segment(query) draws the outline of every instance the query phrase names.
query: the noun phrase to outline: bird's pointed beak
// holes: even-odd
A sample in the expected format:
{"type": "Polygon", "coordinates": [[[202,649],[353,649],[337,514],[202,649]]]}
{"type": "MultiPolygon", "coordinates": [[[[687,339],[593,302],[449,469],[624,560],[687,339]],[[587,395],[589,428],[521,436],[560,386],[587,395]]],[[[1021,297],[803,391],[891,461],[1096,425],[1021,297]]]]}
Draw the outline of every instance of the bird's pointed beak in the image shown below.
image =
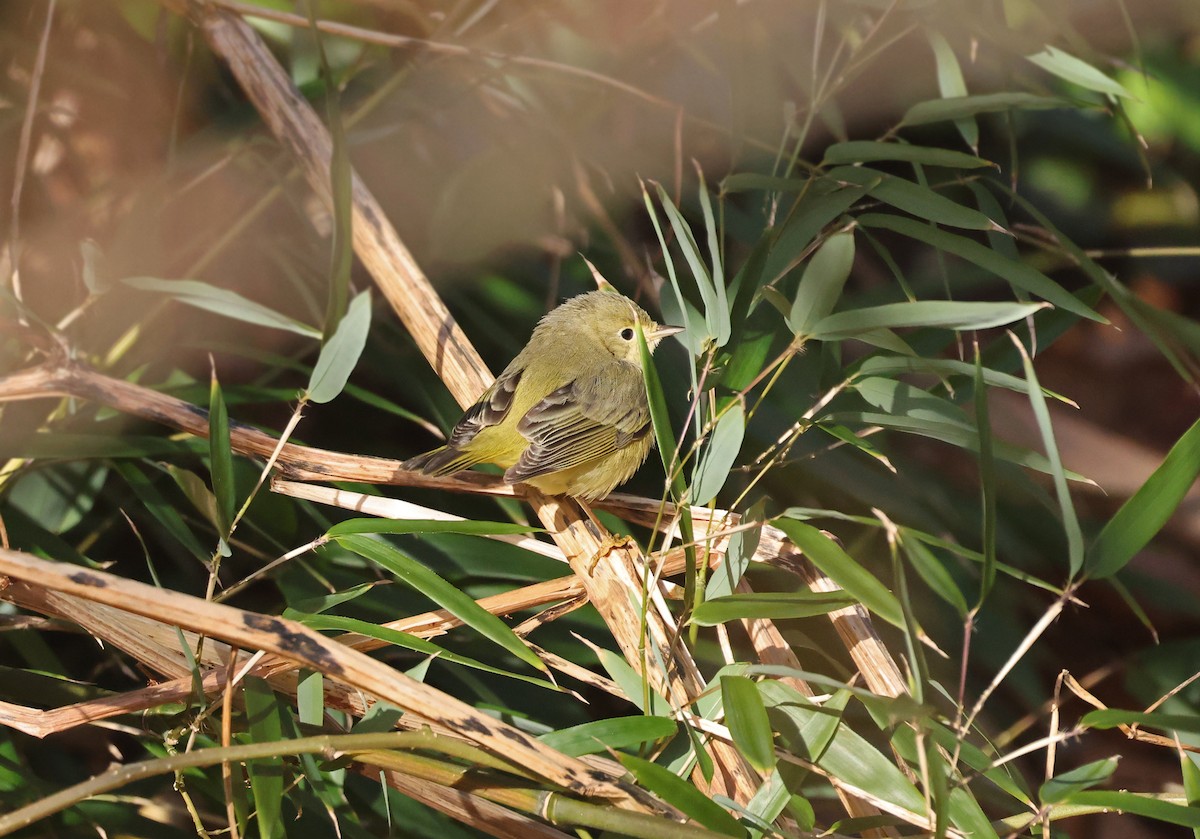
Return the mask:
{"type": "Polygon", "coordinates": [[[677,334],[684,331],[685,327],[677,326],[656,326],[656,328],[646,334],[647,341],[657,342],[666,337],[677,334]]]}

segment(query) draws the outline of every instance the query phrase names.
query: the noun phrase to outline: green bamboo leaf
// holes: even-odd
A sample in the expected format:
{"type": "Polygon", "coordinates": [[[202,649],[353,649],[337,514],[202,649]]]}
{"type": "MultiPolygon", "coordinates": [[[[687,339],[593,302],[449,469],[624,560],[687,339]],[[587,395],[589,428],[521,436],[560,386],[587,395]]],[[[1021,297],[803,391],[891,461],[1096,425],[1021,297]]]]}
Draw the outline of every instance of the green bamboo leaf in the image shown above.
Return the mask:
{"type": "Polygon", "coordinates": [[[381,580],[377,581],[373,580],[320,596],[300,598],[294,601],[283,611],[283,616],[292,619],[300,620],[302,615],[323,613],[343,603],[349,602],[367,593],[385,582],[381,580]]]}
{"type": "Polygon", "coordinates": [[[1042,785],[1039,792],[1039,797],[1042,803],[1047,804],[1059,803],[1075,793],[1089,788],[1106,781],[1114,774],[1120,758],[1115,756],[1091,762],[1051,778],[1042,785]]]}
{"type": "Polygon", "coordinates": [[[705,827],[722,834],[734,837],[745,837],[745,830],[729,813],[690,783],[662,766],[637,757],[617,752],[616,758],[636,779],[638,783],[705,827]]]}
{"type": "Polygon", "coordinates": [[[246,298],[235,292],[195,280],[166,280],[148,277],[125,278],[124,283],[140,290],[165,293],[188,305],[248,323],[291,332],[310,338],[320,339],[320,331],[246,298]]]}
{"type": "Polygon", "coordinates": [[[311,671],[306,668],[302,668],[297,683],[297,717],[300,724],[318,726],[323,724],[325,710],[324,701],[323,676],[320,671],[311,671]]]}
{"type": "Polygon", "coordinates": [[[1098,322],[1107,323],[1104,318],[1044,274],[1023,263],[1014,261],[971,239],[899,216],[879,214],[865,214],[857,219],[861,225],[891,230],[962,258],[1006,280],[1010,285],[1036,295],[1057,307],[1098,322]]]}
{"type": "Polygon", "coordinates": [[[166,464],[165,469],[191,504],[218,533],[222,530],[221,514],[218,509],[218,503],[215,495],[208,487],[200,476],[189,470],[170,464],[166,464]]]}
{"type": "Polygon", "coordinates": [[[902,539],[901,546],[912,567],[926,584],[936,595],[955,609],[961,617],[965,617],[969,609],[966,600],[954,579],[945,566],[929,548],[917,539],[902,539]]]}
{"type": "Polygon", "coordinates": [[[963,152],[939,148],[913,145],[897,142],[861,141],[849,141],[829,146],[825,151],[822,166],[839,165],[880,161],[896,161],[948,168],[979,168],[996,166],[991,162],[963,152]]]}
{"type": "Polygon", "coordinates": [[[612,680],[617,683],[623,694],[638,708],[649,715],[667,716],[672,713],[672,705],[648,683],[638,672],[633,669],[623,656],[603,648],[596,648],[595,652],[601,664],[612,680]]]}
{"type": "Polygon", "coordinates": [[[659,296],[664,322],[668,324],[685,326],[685,330],[674,337],[682,343],[692,357],[699,357],[704,351],[705,344],[710,338],[704,316],[690,301],[683,299],[681,295],[664,293],[659,296]]]}
{"type": "MultiPolygon", "coordinates": [[[[750,530],[740,530],[730,536],[723,561],[709,576],[704,595],[704,602],[732,593],[737,586],[757,549],[761,535],[761,528],[756,527],[750,530]]],[[[750,519],[757,519],[761,514],[761,502],[745,516],[750,519]]]]}
{"type": "Polygon", "coordinates": [[[1132,94],[1121,84],[1086,62],[1048,44],[1042,52],[1027,56],[1029,61],[1056,76],[1072,83],[1093,91],[1115,97],[1131,98],[1132,94]]]}
{"type": "Polygon", "coordinates": [[[705,317],[709,332],[717,346],[723,346],[729,338],[731,327],[728,308],[723,287],[718,291],[689,226],[664,189],[658,184],[657,189],[660,202],[675,234],[678,245],[690,268],[705,308],[705,317]]]}
{"type": "Polygon", "coordinates": [[[899,603],[886,587],[825,534],[810,525],[780,517],[775,522],[812,563],[839,585],[844,592],[884,620],[898,627],[904,627],[903,612],[899,603]]]}
{"type": "Polygon", "coordinates": [[[742,676],[726,675],[720,677],[721,693],[726,724],[739,751],[753,767],[764,773],[772,773],[776,764],[773,733],[762,698],[755,682],[742,676]]]}
{"type": "Polygon", "coordinates": [[[742,445],[745,429],[745,414],[743,405],[737,401],[722,414],[707,442],[697,463],[691,488],[691,504],[703,507],[713,499],[725,484],[742,445]]]}
{"type": "Polygon", "coordinates": [[[716,226],[715,218],[703,173],[697,165],[699,199],[704,219],[711,267],[711,277],[715,293],[718,313],[722,313],[727,333],[718,345],[722,346],[727,342],[732,331],[732,325],[730,321],[730,306],[728,301],[720,238],[716,226]]]}
{"type": "Polygon", "coordinates": [[[1102,729],[1109,729],[1124,725],[1133,725],[1154,727],[1169,732],[1184,732],[1192,734],[1200,734],[1200,715],[1167,714],[1156,712],[1141,712],[1118,709],[1098,709],[1087,713],[1080,719],[1080,725],[1087,728],[1102,729]]]}
{"type": "Polygon", "coordinates": [[[850,275],[855,255],[854,231],[847,231],[830,236],[811,257],[802,274],[795,299],[786,315],[788,324],[795,335],[807,335],[813,326],[831,313],[842,294],[846,282],[850,275]]]}
{"type": "MultiPolygon", "coordinates": [[[[913,812],[924,813],[925,798],[890,758],[840,720],[840,714],[848,696],[839,694],[822,706],[818,706],[781,681],[765,680],[758,685],[770,717],[781,716],[784,724],[775,724],[782,740],[791,751],[801,758],[815,762],[831,776],[860,789],[870,790],[872,795],[913,812]]],[[[904,701],[912,705],[912,698],[904,697],[904,701]]]]}
{"type": "Polygon", "coordinates": [[[979,600],[980,606],[987,597],[995,580],[997,545],[997,498],[993,439],[990,418],[987,387],[984,380],[981,353],[977,343],[975,349],[975,420],[979,438],[979,462],[982,509],[982,538],[984,559],[981,577],[979,600]]]}
{"type": "MultiPolygon", "coordinates": [[[[950,359],[903,356],[874,355],[864,360],[858,367],[857,372],[863,375],[892,376],[904,373],[925,373],[937,375],[960,375],[975,378],[975,364],[950,359]]],[[[999,387],[1026,394],[1029,386],[1022,378],[983,366],[981,371],[984,383],[991,387],[999,387]]],[[[1052,391],[1042,389],[1048,397],[1074,405],[1069,399],[1052,391]]]]}
{"type": "Polygon", "coordinates": [[[678,732],[678,724],[672,719],[656,716],[627,716],[593,721],[541,735],[538,739],[546,746],[573,757],[605,752],[609,749],[622,749],[654,742],[675,736],[678,732]]]}
{"type": "Polygon", "coordinates": [[[799,263],[818,234],[828,225],[844,213],[857,201],[866,195],[866,190],[860,186],[843,186],[827,179],[821,179],[818,186],[811,189],[809,193],[801,196],[798,203],[780,229],[769,253],[763,275],[765,283],[770,284],[789,271],[799,263]]]}
{"type": "Polygon", "coordinates": [[[1200,420],[1180,437],[1160,465],[1146,481],[1121,507],[1105,526],[1089,548],[1085,566],[1089,577],[1102,578],[1118,573],[1159,532],[1184,499],[1200,473],[1200,420]]]}
{"type": "Polygon", "coordinates": [[[403,582],[440,605],[485,637],[511,653],[519,659],[544,672],[547,667],[504,622],[481,607],[471,598],[428,568],[386,543],[363,535],[350,534],[333,537],[341,546],[385,568],[403,582]]]}
{"type": "Polygon", "coordinates": [[[1200,342],[1200,330],[1185,318],[1171,315],[1161,310],[1143,304],[1109,273],[1060,230],[1032,203],[1018,193],[1005,189],[994,181],[987,182],[1032,217],[1095,284],[1096,288],[1106,292],[1110,301],[1119,306],[1124,314],[1151,340],[1184,381],[1195,383],[1196,379],[1191,362],[1182,358],[1174,337],[1195,344],[1200,342]],[[1191,340],[1176,328],[1187,323],[1186,330],[1193,333],[1191,340]],[[1160,334],[1164,328],[1175,334],[1168,336],[1160,334]]]}
{"type": "Polygon", "coordinates": [[[1070,106],[1065,100],[1055,97],[1040,96],[1022,92],[1006,92],[1000,93],[951,97],[921,102],[909,108],[901,122],[904,127],[957,120],[983,113],[1013,110],[1039,110],[1065,108],[1070,106]]]}
{"type": "Polygon", "coordinates": [[[1074,578],[1082,568],[1084,557],[1084,549],[1082,532],[1067,485],[1067,477],[1063,467],[1045,399],[1041,391],[1032,361],[1023,344],[1014,337],[1013,341],[1021,355],[1026,379],[1029,384],[1028,394],[1050,466],[1068,546],[1069,575],[1074,578]]]}
{"type": "Polygon", "coordinates": [[[741,172],[726,176],[720,183],[720,190],[722,194],[755,191],[793,192],[801,190],[808,182],[808,178],[797,178],[767,175],[753,172],[741,172]]]}
{"type": "MultiPolygon", "coordinates": [[[[741,673],[748,677],[761,676],[773,677],[759,682],[759,689],[768,708],[772,707],[774,688],[781,687],[785,693],[795,694],[794,689],[782,686],[776,679],[799,679],[836,693],[847,693],[860,701],[870,712],[872,717],[883,725],[888,726],[901,722],[909,722],[927,719],[931,712],[930,707],[917,702],[908,693],[893,697],[877,694],[865,688],[851,686],[842,680],[817,673],[780,665],[741,665],[741,673]]],[[[817,710],[826,710],[830,705],[820,705],[817,710]]],[[[807,757],[811,752],[804,751],[801,756],[807,757]]],[[[776,725],[776,731],[782,733],[783,729],[776,725]]]]}
{"type": "Polygon", "coordinates": [[[893,415],[926,419],[956,424],[968,429],[974,427],[965,412],[958,406],[948,400],[906,383],[892,379],[869,377],[855,382],[853,386],[868,403],[893,415]]]}
{"type": "Polygon", "coordinates": [[[1193,828],[1200,828],[1200,809],[1159,799],[1152,794],[1127,792],[1087,790],[1071,794],[1063,803],[1097,808],[1142,816],[1162,822],[1193,828]]]}
{"type": "MultiPolygon", "coordinates": [[[[918,416],[910,416],[877,412],[843,411],[834,413],[825,419],[841,422],[867,426],[878,425],[899,431],[932,438],[959,447],[977,451],[979,446],[978,434],[975,427],[957,422],[918,416]]],[[[994,439],[993,450],[995,457],[1047,474],[1053,474],[1053,468],[1047,457],[1035,452],[994,439]]],[[[1094,482],[1084,476],[1065,469],[1064,474],[1071,480],[1094,485],[1094,482]]]]}
{"type": "MultiPolygon", "coordinates": [[[[1194,808],[1200,808],[1200,768],[1188,753],[1184,752],[1180,756],[1181,771],[1183,785],[1188,805],[1194,808]]],[[[1193,831],[1194,836],[1200,839],[1200,827],[1193,831]]]]}
{"type": "MultiPolygon", "coordinates": [[[[281,756],[247,762],[246,766],[254,799],[258,826],[257,834],[265,839],[285,839],[287,834],[281,815],[281,805],[284,798],[284,765],[281,756]]],[[[269,683],[257,677],[247,676],[243,683],[243,696],[250,735],[254,743],[275,743],[283,740],[282,710],[269,683]]]]}
{"type": "MultiPolygon", "coordinates": [[[[173,537],[201,562],[207,562],[211,557],[185,522],[176,505],[164,498],[152,481],[146,476],[136,464],[129,462],[117,462],[114,467],[129,485],[143,505],[164,528],[173,537]]],[[[215,499],[213,511],[215,517],[215,499]]]]}
{"type": "Polygon", "coordinates": [[[306,392],[309,401],[322,404],[330,401],[342,392],[365,346],[371,319],[370,291],[364,291],[355,297],[331,338],[323,346],[311,374],[306,392]]]}
{"type": "Polygon", "coordinates": [[[334,615],[303,613],[288,608],[283,616],[299,621],[316,630],[333,630],[353,633],[383,641],[389,644],[416,652],[422,655],[482,671],[521,681],[556,692],[561,692],[561,688],[545,680],[512,672],[454,652],[415,635],[367,621],[334,615]]]}
{"type": "Polygon", "coordinates": [[[896,469],[887,456],[881,451],[866,437],[860,436],[846,426],[835,423],[818,422],[815,425],[820,431],[874,459],[890,471],[896,474],[896,469]]]}
{"type": "Polygon", "coordinates": [[[659,376],[640,324],[636,332],[654,434],[666,478],[666,484],[675,502],[681,505],[680,529],[684,542],[689,545],[686,550],[688,565],[685,578],[686,603],[692,604],[696,593],[697,559],[693,544],[694,540],[690,504],[682,504],[687,492],[682,475],[673,461],[676,449],[676,442],[659,376]]]}
{"type": "MultiPolygon", "coordinates": [[[[930,29],[926,33],[934,54],[940,95],[945,99],[968,96],[968,92],[958,59],[951,46],[941,33],[930,29]]],[[[960,117],[954,120],[956,128],[969,147],[974,150],[978,149],[979,134],[977,122],[973,115],[960,117]]]]}
{"type": "Polygon", "coordinates": [[[233,477],[232,456],[228,415],[219,383],[214,370],[210,386],[209,429],[210,467],[213,493],[215,497],[218,529],[221,542],[221,555],[228,555],[228,548],[224,545],[231,531],[236,505],[236,490],[233,477]]]}
{"type": "Polygon", "coordinates": [[[403,534],[448,533],[474,535],[498,535],[543,532],[541,528],[510,522],[463,520],[446,520],[386,519],[368,517],[345,520],[329,528],[326,535],[331,538],[354,534],[403,534]]]}
{"type": "Polygon", "coordinates": [[[815,592],[804,590],[792,592],[735,594],[707,599],[696,608],[691,618],[692,623],[702,626],[712,626],[743,619],[760,619],[779,620],[804,618],[823,614],[852,605],[857,601],[843,592],[815,592]]]}
{"type": "Polygon", "coordinates": [[[1003,326],[1022,320],[1043,308],[1046,304],[937,301],[911,301],[840,312],[824,317],[812,327],[811,337],[820,340],[842,340],[855,337],[872,330],[919,327],[933,327],[957,330],[974,330],[1003,326]]]}
{"type": "Polygon", "coordinates": [[[864,186],[871,196],[898,209],[934,223],[974,230],[990,230],[995,228],[994,222],[979,210],[959,204],[936,191],[920,184],[863,166],[836,167],[828,172],[828,177],[864,186]]]}

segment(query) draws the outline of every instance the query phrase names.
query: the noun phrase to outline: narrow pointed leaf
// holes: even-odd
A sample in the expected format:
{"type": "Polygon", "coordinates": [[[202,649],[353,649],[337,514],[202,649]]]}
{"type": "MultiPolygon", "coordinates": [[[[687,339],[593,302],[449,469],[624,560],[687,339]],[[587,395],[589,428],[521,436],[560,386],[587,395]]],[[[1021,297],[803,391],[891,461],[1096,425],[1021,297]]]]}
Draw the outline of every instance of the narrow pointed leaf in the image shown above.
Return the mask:
{"type": "Polygon", "coordinates": [[[512,522],[501,522],[478,520],[442,520],[386,519],[367,517],[347,520],[334,525],[327,531],[327,535],[332,538],[353,534],[383,533],[396,535],[405,534],[438,533],[447,533],[477,535],[497,535],[539,532],[540,528],[512,522]]]}
{"type": "Polygon", "coordinates": [[[742,405],[739,401],[722,414],[709,438],[697,465],[691,489],[691,504],[703,507],[715,497],[724,485],[741,448],[745,430],[745,413],[742,405]]]}
{"type": "Polygon", "coordinates": [[[1026,379],[1029,383],[1029,399],[1042,439],[1054,484],[1068,546],[1068,562],[1070,575],[1073,579],[1082,568],[1084,558],[1082,531],[1074,508],[1045,399],[1040,389],[1032,361],[1022,344],[1014,337],[1014,343],[1020,351],[1026,379]]]}
{"type": "Polygon", "coordinates": [[[957,330],[987,329],[1006,325],[1022,320],[1041,309],[1045,304],[935,301],[912,301],[839,312],[825,317],[812,327],[811,337],[821,340],[838,340],[854,337],[872,330],[919,327],[933,327],[957,330]]]}
{"type": "Polygon", "coordinates": [[[762,698],[755,682],[742,676],[720,676],[721,693],[726,723],[739,751],[753,767],[764,773],[773,771],[775,766],[774,737],[762,698]]]}
{"type": "MultiPolygon", "coordinates": [[[[927,34],[935,59],[939,92],[943,98],[966,97],[968,92],[963,74],[955,52],[943,35],[935,30],[929,30],[927,34]]],[[[968,146],[974,150],[978,150],[979,138],[978,124],[973,115],[958,118],[954,120],[956,128],[968,146]]]]}
{"type": "Polygon", "coordinates": [[[1131,97],[1131,93],[1117,81],[1086,62],[1051,45],[1047,45],[1046,49],[1039,53],[1027,56],[1029,61],[1056,76],[1077,85],[1096,92],[1116,97],[1131,97]]]}
{"type": "MultiPolygon", "coordinates": [[[[258,834],[265,839],[284,839],[286,831],[281,815],[281,804],[284,797],[284,765],[281,756],[251,761],[246,764],[255,804],[258,834]]],[[[244,680],[243,695],[250,735],[255,743],[280,742],[283,738],[282,710],[271,687],[265,680],[251,676],[244,680]]]]}
{"type": "Polygon", "coordinates": [[[844,592],[816,592],[804,590],[792,592],[732,594],[705,601],[696,608],[691,619],[693,623],[703,626],[712,626],[743,619],[757,619],[780,620],[804,618],[828,613],[854,604],[855,600],[844,592]]]}
{"type": "Polygon", "coordinates": [[[995,166],[992,162],[966,153],[952,150],[894,142],[862,141],[850,141],[832,145],[826,149],[822,165],[837,165],[881,161],[909,162],[948,168],[978,168],[995,166]]]}
{"type": "Polygon", "coordinates": [[[623,749],[672,737],[678,733],[678,724],[669,718],[654,716],[630,716],[598,720],[551,732],[539,737],[542,743],[572,757],[605,752],[609,749],[623,749]]]}
{"type": "Polygon", "coordinates": [[[291,332],[310,338],[320,338],[320,331],[246,298],[235,292],[195,280],[166,280],[148,277],[125,278],[125,284],[141,290],[166,293],[183,303],[221,315],[252,324],[291,332]]]}
{"type": "Polygon", "coordinates": [[[705,827],[722,834],[734,837],[744,837],[746,832],[728,812],[689,782],[681,778],[662,766],[634,756],[618,753],[616,757],[621,763],[636,779],[639,784],[657,795],[705,827]]]}
{"type": "Polygon", "coordinates": [[[858,222],[865,226],[887,229],[928,244],[938,249],[962,258],[1000,277],[1013,286],[1038,296],[1057,307],[1098,322],[1107,322],[1104,318],[1044,274],[1024,263],[1011,260],[982,244],[966,237],[931,227],[914,220],[898,216],[871,213],[860,216],[858,222]]]}
{"type": "Polygon", "coordinates": [[[991,219],[977,209],[959,204],[940,193],[918,183],[861,166],[846,166],[832,169],[827,176],[866,187],[871,196],[898,209],[934,223],[974,230],[990,230],[995,226],[991,219]]]}
{"type": "Polygon", "coordinates": [[[702,256],[688,224],[662,187],[658,186],[659,199],[674,232],[679,246],[688,264],[705,307],[705,317],[709,332],[718,346],[724,345],[730,334],[729,312],[723,288],[719,294],[715,287],[713,278],[702,256]]]}
{"type": "Polygon", "coordinates": [[[319,404],[329,402],[343,390],[365,346],[371,319],[371,303],[369,291],[364,291],[351,302],[345,316],[340,321],[333,336],[322,347],[308,384],[307,392],[309,400],[319,404]]]}
{"type": "Polygon", "coordinates": [[[832,312],[842,294],[846,282],[850,275],[855,255],[855,244],[853,231],[848,231],[832,235],[811,257],[802,275],[795,298],[787,318],[792,331],[798,335],[807,335],[813,326],[832,312]]]}
{"type": "Polygon", "coordinates": [[[215,497],[219,533],[222,540],[228,538],[233,521],[236,504],[232,467],[232,453],[228,415],[220,386],[214,373],[210,387],[209,429],[210,465],[213,493],[215,497]]]}
{"type": "Polygon", "coordinates": [[[1118,756],[1092,762],[1060,774],[1045,782],[1040,789],[1039,798],[1045,804],[1059,803],[1073,794],[1104,782],[1112,776],[1118,765],[1118,756]]]}
{"type": "Polygon", "coordinates": [[[902,125],[911,126],[961,119],[983,113],[1013,110],[1039,110],[1064,108],[1069,106],[1065,100],[1021,92],[999,93],[963,96],[924,101],[909,108],[902,121],[902,125]]]}
{"type": "Polygon", "coordinates": [[[1102,578],[1117,573],[1160,531],[1186,496],[1200,474],[1200,420],[1177,441],[1160,465],[1149,478],[1122,506],[1102,530],[1087,552],[1086,567],[1089,577],[1102,578]]]}
{"type": "Polygon", "coordinates": [[[903,610],[894,595],[874,576],[859,564],[831,539],[813,526],[781,517],[775,522],[812,563],[839,585],[845,593],[887,622],[902,628],[904,624],[903,610]]]}
{"type": "Polygon", "coordinates": [[[504,622],[481,607],[467,595],[422,564],[412,559],[385,542],[363,535],[345,535],[333,537],[343,547],[385,568],[403,582],[449,611],[482,635],[537,669],[545,672],[546,666],[504,622]]]}
{"type": "Polygon", "coordinates": [[[1099,808],[1142,816],[1158,821],[1193,828],[1200,828],[1200,809],[1159,799],[1152,794],[1144,793],[1092,790],[1086,790],[1072,794],[1066,798],[1064,803],[1099,808]]]}
{"type": "Polygon", "coordinates": [[[1200,734],[1200,715],[1168,714],[1157,712],[1141,712],[1118,709],[1099,709],[1087,713],[1080,720],[1081,725],[1088,728],[1107,729],[1125,725],[1149,726],[1169,732],[1183,732],[1191,734],[1200,734]]]}
{"type": "Polygon", "coordinates": [[[766,283],[774,281],[797,265],[818,234],[828,225],[844,213],[857,201],[865,196],[866,190],[860,186],[844,186],[819,194],[801,196],[799,204],[781,227],[769,254],[763,276],[766,283]]]}

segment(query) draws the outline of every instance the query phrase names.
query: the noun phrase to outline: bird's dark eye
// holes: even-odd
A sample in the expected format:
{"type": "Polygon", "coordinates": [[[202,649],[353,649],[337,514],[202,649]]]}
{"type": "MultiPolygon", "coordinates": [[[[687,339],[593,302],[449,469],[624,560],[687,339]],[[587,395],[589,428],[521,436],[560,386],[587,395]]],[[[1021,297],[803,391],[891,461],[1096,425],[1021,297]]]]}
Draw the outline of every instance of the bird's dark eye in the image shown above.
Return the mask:
{"type": "Polygon", "coordinates": [[[634,331],[631,327],[626,327],[619,333],[621,338],[627,341],[631,341],[634,337],[634,331]]]}

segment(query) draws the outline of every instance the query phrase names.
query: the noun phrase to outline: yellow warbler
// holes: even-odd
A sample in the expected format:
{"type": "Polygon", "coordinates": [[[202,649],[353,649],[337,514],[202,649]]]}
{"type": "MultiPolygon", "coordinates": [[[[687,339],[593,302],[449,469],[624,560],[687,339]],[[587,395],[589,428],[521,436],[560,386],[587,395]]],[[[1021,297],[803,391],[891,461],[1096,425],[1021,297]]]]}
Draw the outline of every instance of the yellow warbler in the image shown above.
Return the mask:
{"type": "Polygon", "coordinates": [[[574,297],[543,316],[525,347],[455,426],[446,445],[404,461],[404,468],[434,475],[448,475],[485,462],[507,467],[503,479],[510,484],[526,483],[548,494],[568,494],[588,501],[602,498],[630,477],[644,461],[654,442],[635,328],[640,324],[651,352],[663,337],[682,331],[680,327],[660,327],[634,302],[615,292],[602,290],[574,297]]]}

